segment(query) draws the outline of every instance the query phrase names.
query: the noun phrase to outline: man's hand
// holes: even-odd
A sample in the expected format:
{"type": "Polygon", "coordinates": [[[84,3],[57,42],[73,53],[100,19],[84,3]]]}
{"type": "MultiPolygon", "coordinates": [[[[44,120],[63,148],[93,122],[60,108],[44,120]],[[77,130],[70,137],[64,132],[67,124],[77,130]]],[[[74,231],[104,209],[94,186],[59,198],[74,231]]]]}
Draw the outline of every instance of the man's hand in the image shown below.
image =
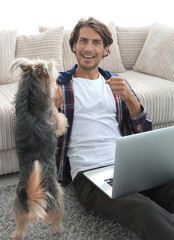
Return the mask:
{"type": "Polygon", "coordinates": [[[55,91],[54,98],[54,104],[56,108],[60,108],[63,102],[63,95],[62,90],[60,86],[56,85],[57,87],[55,91]]]}
{"type": "Polygon", "coordinates": [[[120,96],[121,99],[127,104],[130,114],[133,116],[137,115],[142,112],[142,109],[140,104],[134,94],[129,87],[127,83],[124,79],[123,77],[117,76],[113,76],[108,80],[107,79],[106,83],[109,84],[114,95],[116,95],[120,96]]]}
{"type": "Polygon", "coordinates": [[[134,95],[132,91],[130,89],[127,83],[124,79],[123,77],[117,76],[113,76],[108,80],[105,82],[109,84],[114,95],[119,95],[122,99],[123,101],[127,102],[131,96],[132,95],[134,95]]]}

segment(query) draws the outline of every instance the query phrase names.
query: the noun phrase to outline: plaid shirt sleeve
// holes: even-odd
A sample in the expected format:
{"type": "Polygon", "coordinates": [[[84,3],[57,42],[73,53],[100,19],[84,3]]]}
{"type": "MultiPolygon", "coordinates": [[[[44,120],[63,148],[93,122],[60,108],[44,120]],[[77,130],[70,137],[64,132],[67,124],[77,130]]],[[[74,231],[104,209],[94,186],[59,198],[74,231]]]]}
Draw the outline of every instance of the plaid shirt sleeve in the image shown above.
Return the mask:
{"type": "Polygon", "coordinates": [[[71,81],[70,81],[65,84],[61,85],[63,92],[64,96],[64,100],[63,105],[61,109],[61,113],[62,111],[66,116],[67,117],[69,126],[68,129],[67,133],[60,137],[59,136],[58,143],[57,151],[56,155],[57,173],[57,178],[59,182],[63,185],[65,185],[71,180],[70,169],[69,158],[68,160],[67,154],[70,137],[72,127],[74,110],[74,99],[71,81]]]}
{"type": "MultiPolygon", "coordinates": [[[[118,96],[115,96],[116,110],[117,110],[116,119],[118,121],[119,125],[120,132],[122,136],[130,135],[130,134],[143,132],[152,130],[152,122],[149,116],[144,110],[143,106],[141,106],[142,108],[142,112],[139,114],[135,116],[131,116],[129,112],[128,108],[124,101],[118,96]]],[[[129,84],[128,82],[128,84],[131,90],[134,94],[138,101],[139,101],[138,97],[137,96],[129,84]]]]}

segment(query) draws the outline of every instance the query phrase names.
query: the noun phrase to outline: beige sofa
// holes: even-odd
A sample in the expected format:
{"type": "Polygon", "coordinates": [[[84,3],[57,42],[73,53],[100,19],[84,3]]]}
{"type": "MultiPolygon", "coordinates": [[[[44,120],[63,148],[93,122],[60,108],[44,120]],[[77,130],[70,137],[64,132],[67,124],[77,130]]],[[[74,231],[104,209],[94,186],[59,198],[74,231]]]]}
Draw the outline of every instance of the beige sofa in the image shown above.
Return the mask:
{"type": "MultiPolygon", "coordinates": [[[[174,125],[174,29],[158,24],[146,27],[137,28],[115,27],[113,23],[108,25],[112,33],[114,41],[110,49],[111,52],[109,56],[103,59],[100,66],[107,70],[118,73],[127,79],[134,89],[146,111],[148,112],[152,119],[154,129],[174,125]]],[[[19,171],[18,164],[15,152],[14,132],[15,120],[15,114],[13,101],[17,88],[17,82],[8,74],[8,68],[11,62],[16,58],[21,57],[34,58],[39,57],[46,60],[53,59],[58,63],[58,71],[68,70],[76,63],[76,59],[74,55],[71,51],[68,43],[70,32],[62,27],[52,28],[40,27],[38,34],[28,36],[24,35],[18,35],[16,30],[0,30],[0,56],[1,60],[0,71],[0,175],[19,171]]]]}

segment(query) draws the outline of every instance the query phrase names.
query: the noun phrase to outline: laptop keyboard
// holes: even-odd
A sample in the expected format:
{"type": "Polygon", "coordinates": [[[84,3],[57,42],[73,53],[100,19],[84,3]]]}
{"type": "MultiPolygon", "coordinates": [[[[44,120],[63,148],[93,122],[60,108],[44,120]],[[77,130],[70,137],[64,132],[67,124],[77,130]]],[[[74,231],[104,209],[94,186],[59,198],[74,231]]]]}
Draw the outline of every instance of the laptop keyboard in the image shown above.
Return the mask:
{"type": "Polygon", "coordinates": [[[111,178],[103,180],[110,185],[112,188],[113,186],[113,178],[111,178]]]}

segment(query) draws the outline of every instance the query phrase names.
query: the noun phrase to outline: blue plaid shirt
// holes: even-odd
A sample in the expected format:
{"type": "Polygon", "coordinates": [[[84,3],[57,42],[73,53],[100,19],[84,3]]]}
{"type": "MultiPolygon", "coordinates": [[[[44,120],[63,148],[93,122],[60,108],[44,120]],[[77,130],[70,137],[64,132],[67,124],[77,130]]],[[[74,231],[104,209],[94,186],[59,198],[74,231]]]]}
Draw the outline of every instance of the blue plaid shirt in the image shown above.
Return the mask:
{"type": "MultiPolygon", "coordinates": [[[[70,165],[69,160],[67,156],[68,145],[69,145],[71,131],[73,122],[74,108],[74,99],[73,92],[72,77],[73,73],[77,67],[75,64],[72,69],[68,71],[64,72],[60,72],[57,82],[62,88],[64,96],[64,101],[61,110],[66,116],[68,120],[69,126],[68,131],[65,135],[61,136],[58,140],[58,148],[56,156],[56,162],[58,171],[57,174],[58,181],[63,184],[65,184],[71,180],[70,169],[70,165]]],[[[116,119],[118,122],[121,135],[123,136],[141,132],[148,131],[152,129],[152,122],[148,114],[144,110],[142,106],[142,111],[139,115],[135,116],[131,116],[125,103],[119,96],[112,96],[115,98],[116,108],[116,119]]],[[[107,80],[112,76],[119,76],[117,75],[99,68],[99,71],[103,77],[107,80]]],[[[128,84],[130,88],[137,97],[130,85],[128,84]]]]}

